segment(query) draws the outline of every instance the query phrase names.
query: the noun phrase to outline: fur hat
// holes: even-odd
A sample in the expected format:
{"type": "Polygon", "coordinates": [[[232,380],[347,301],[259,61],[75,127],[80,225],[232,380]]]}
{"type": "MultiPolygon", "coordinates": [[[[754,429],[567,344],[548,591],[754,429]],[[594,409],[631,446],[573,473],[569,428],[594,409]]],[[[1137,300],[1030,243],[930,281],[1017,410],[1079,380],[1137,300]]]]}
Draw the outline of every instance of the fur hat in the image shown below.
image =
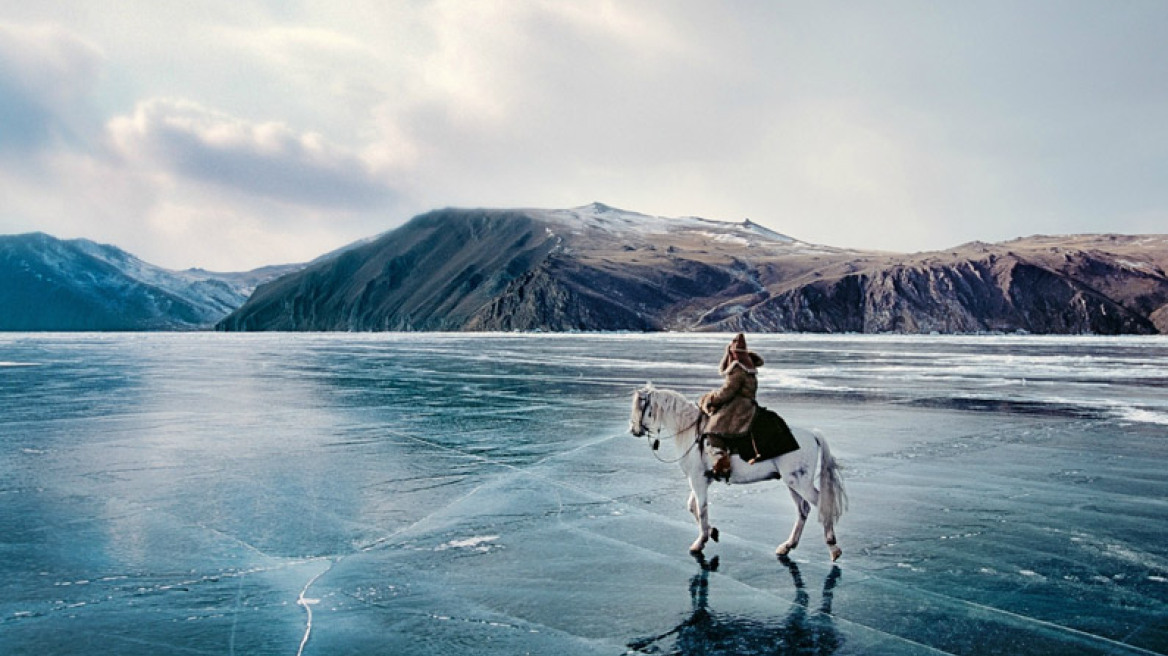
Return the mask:
{"type": "Polygon", "coordinates": [[[738,333],[726,348],[726,352],[719,366],[719,375],[727,375],[732,368],[736,366],[751,374],[755,374],[758,367],[763,366],[763,358],[757,354],[747,349],[744,333],[738,333]]]}

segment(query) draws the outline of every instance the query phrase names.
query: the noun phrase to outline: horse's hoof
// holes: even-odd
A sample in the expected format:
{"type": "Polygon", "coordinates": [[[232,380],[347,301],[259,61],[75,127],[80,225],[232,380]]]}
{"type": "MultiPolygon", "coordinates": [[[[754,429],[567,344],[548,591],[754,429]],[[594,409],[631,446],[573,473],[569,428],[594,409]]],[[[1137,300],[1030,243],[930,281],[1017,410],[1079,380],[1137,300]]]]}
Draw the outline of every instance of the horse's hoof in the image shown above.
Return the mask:
{"type": "Polygon", "coordinates": [[[830,547],[831,558],[832,562],[837,561],[842,555],[842,549],[836,546],[832,546],[834,547],[830,547]]]}
{"type": "Polygon", "coordinates": [[[716,572],[719,566],[720,562],[719,556],[715,556],[708,561],[707,561],[703,553],[692,553],[691,555],[699,565],[703,571],[712,572],[716,572]]]}
{"type": "Polygon", "coordinates": [[[689,552],[691,555],[698,556],[702,554],[704,549],[704,545],[693,544],[689,549],[689,552]]]}
{"type": "Polygon", "coordinates": [[[719,541],[719,530],[715,527],[711,529],[710,534],[710,538],[715,542],[719,541]]]}
{"type": "Polygon", "coordinates": [[[776,550],[776,555],[780,557],[784,557],[788,555],[793,547],[785,543],[780,545],[776,550]]]}

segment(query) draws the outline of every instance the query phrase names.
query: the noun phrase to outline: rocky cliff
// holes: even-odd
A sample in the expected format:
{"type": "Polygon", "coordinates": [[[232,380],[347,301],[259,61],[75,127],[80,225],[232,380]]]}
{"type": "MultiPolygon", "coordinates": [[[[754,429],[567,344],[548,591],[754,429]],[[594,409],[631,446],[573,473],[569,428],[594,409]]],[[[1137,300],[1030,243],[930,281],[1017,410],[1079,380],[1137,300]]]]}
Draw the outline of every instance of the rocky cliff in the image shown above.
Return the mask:
{"type": "Polygon", "coordinates": [[[1002,332],[1132,334],[1168,333],[1168,236],[1109,236],[1032,237],[999,244],[970,243],[947,251],[909,255],[846,250],[804,243],[753,224],[653,217],[595,204],[569,210],[441,210],[422,215],[377,239],[259,287],[244,305],[218,324],[224,330],[614,330],[874,332],[1002,332]]]}

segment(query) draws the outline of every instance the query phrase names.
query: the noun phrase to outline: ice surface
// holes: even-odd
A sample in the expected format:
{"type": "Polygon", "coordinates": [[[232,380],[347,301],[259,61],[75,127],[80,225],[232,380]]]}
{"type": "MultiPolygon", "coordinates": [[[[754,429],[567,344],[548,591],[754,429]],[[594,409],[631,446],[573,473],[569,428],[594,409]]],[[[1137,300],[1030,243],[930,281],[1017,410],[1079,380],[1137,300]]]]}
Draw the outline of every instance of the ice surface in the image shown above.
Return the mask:
{"type": "Polygon", "coordinates": [[[726,335],[282,335],[260,334],[0,335],[0,362],[38,365],[0,368],[0,654],[297,654],[947,653],[1168,654],[1168,438],[1160,421],[1168,412],[1168,339],[750,336],[751,346],[764,355],[761,401],[796,425],[821,427],[844,467],[852,506],[837,528],[844,557],[833,566],[813,524],[788,562],[773,556],[795,516],[781,483],[712,489],[711,515],[722,536],[698,562],[685,552],[695,533],[682,476],[627,433],[630,391],[648,381],[695,396],[719,383],[714,373],[726,335]]]}

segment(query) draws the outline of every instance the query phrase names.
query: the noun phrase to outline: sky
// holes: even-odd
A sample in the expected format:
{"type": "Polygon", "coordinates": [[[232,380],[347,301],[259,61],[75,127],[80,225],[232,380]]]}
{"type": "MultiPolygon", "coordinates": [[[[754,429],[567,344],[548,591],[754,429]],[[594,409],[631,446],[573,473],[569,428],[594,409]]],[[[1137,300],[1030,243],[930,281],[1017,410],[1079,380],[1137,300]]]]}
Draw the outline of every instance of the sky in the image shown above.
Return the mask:
{"type": "Polygon", "coordinates": [[[400,225],[419,213],[443,207],[566,208],[596,202],[648,214],[758,223],[801,240],[835,246],[910,252],[1038,234],[1168,233],[1168,2],[1150,1],[811,2],[666,0],[184,1],[0,0],[0,234],[36,231],[115,244],[156,265],[229,271],[301,261],[400,225]]]}

